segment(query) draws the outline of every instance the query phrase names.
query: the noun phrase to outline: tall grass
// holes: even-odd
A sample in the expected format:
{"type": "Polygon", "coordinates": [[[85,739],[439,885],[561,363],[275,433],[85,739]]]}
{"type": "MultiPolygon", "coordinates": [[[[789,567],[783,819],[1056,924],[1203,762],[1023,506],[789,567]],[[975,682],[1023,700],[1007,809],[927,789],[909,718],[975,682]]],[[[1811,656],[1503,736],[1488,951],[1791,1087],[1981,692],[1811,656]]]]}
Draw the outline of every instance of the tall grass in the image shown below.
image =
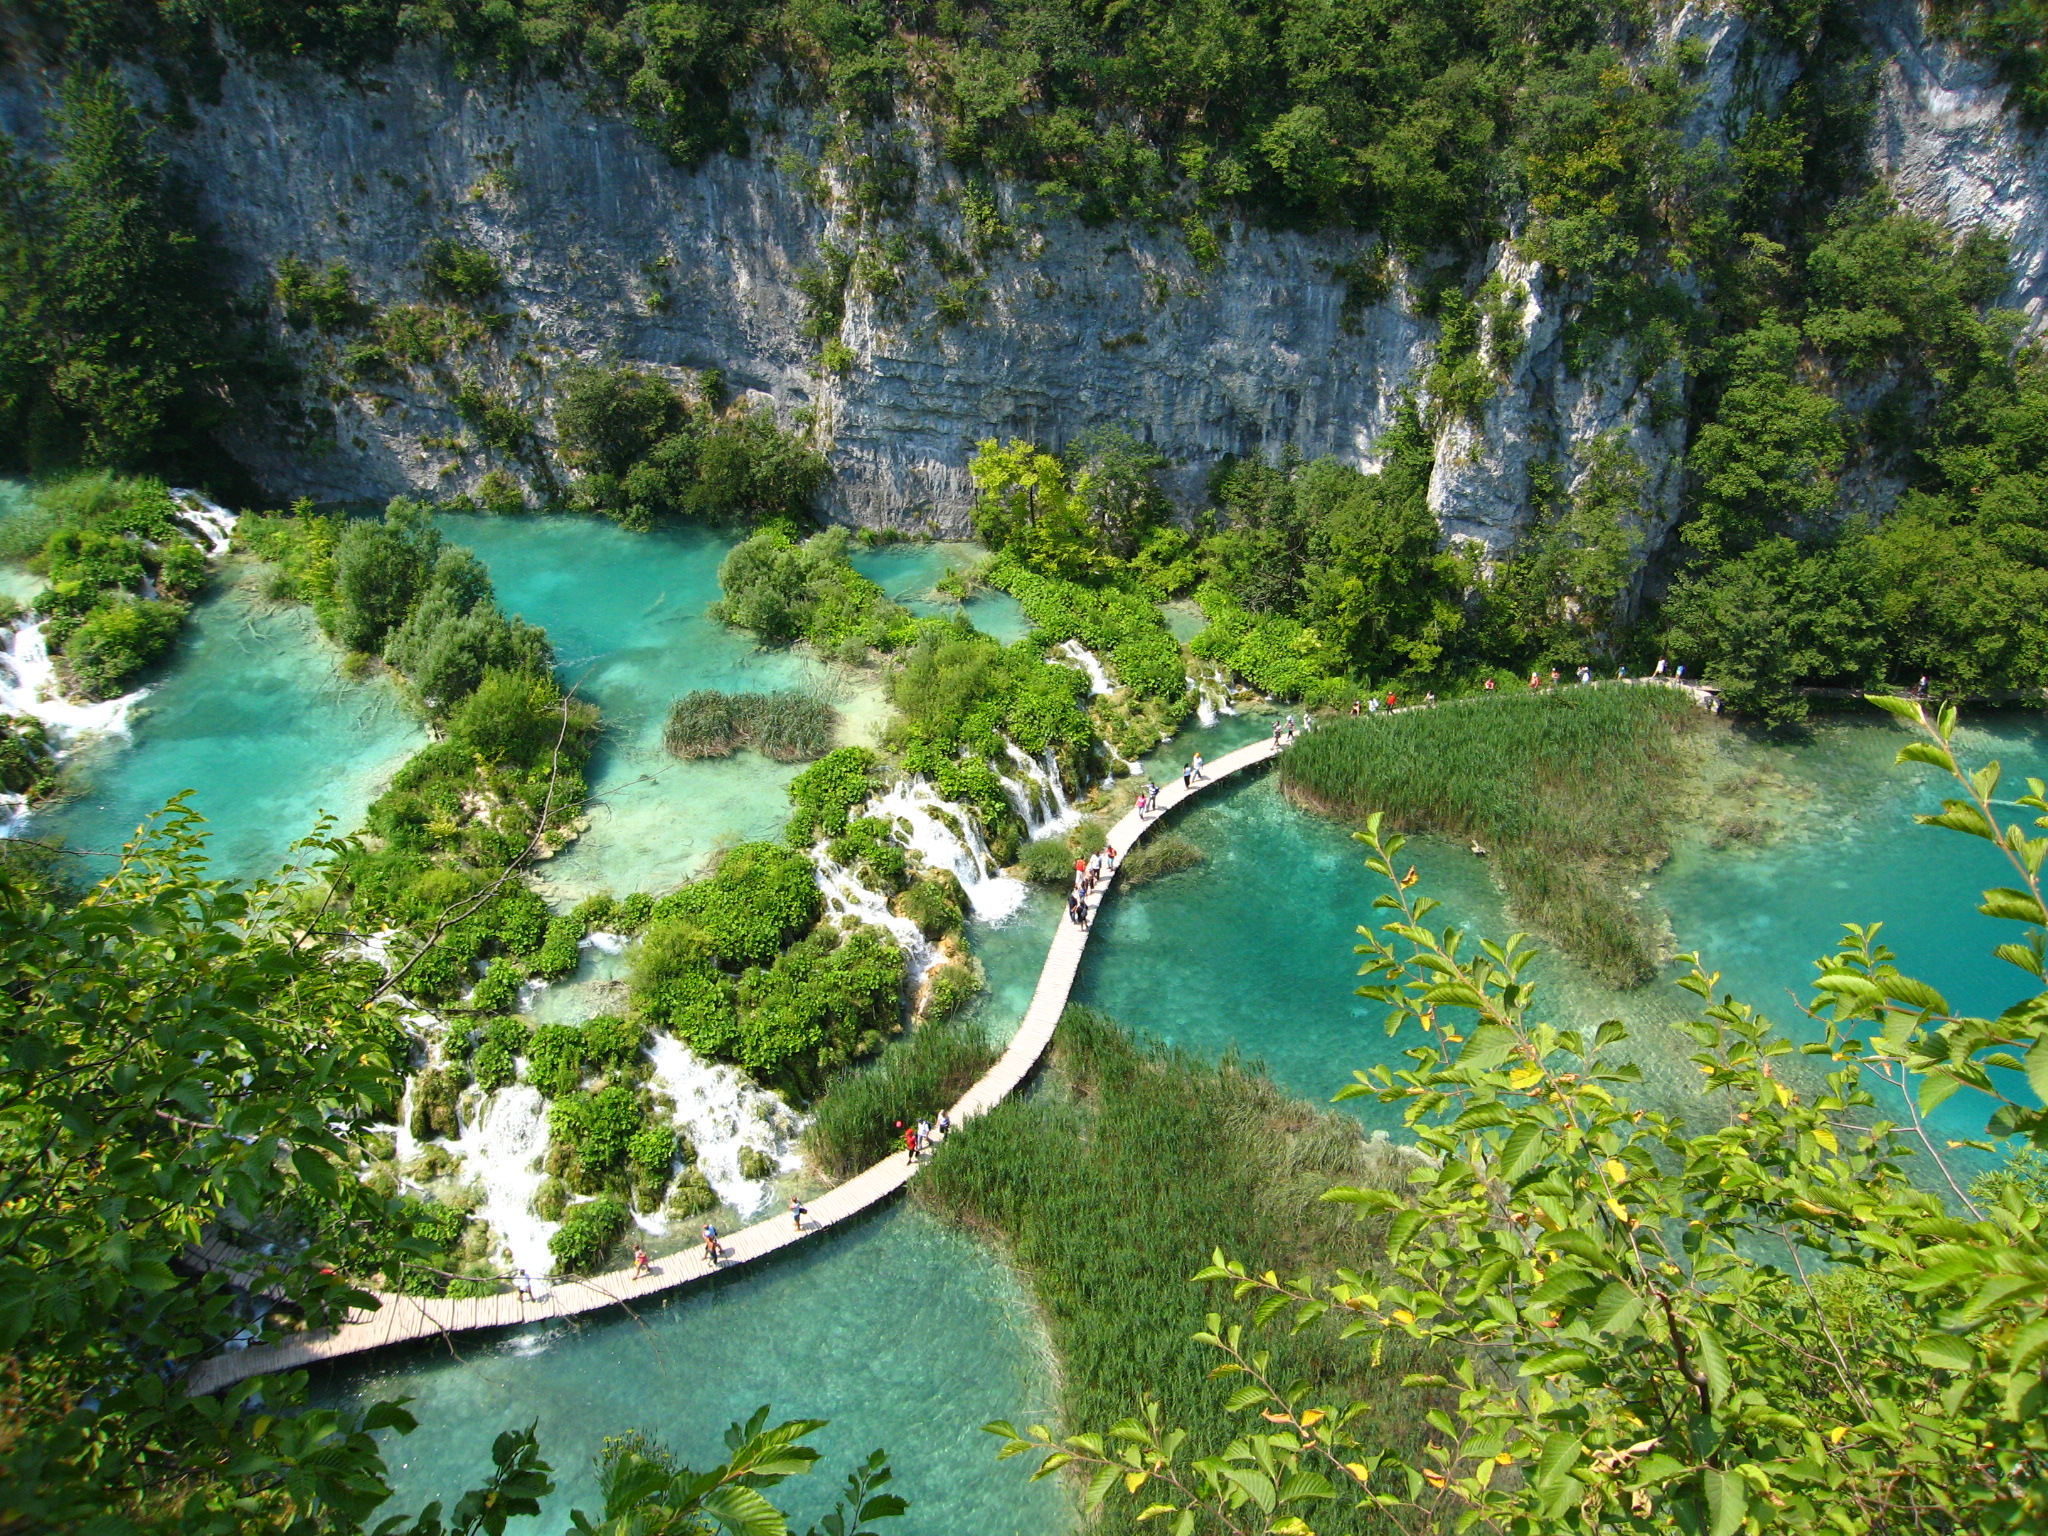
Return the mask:
{"type": "Polygon", "coordinates": [[[875,1062],[836,1077],[813,1107],[813,1121],[804,1133],[804,1150],[815,1169],[834,1180],[849,1177],[893,1152],[902,1153],[903,1142],[897,1124],[936,1119],[993,1065],[999,1054],[977,1021],[956,1018],[932,1021],[891,1042],[875,1062]]]}
{"type": "Polygon", "coordinates": [[[669,753],[687,759],[727,756],[747,746],[779,762],[814,760],[829,751],[839,716],[821,700],[796,692],[726,694],[715,690],[697,690],[673,702],[665,728],[664,742],[669,753]]]}
{"type": "MultiPolygon", "coordinates": [[[[1335,1184],[1391,1186],[1404,1175],[1400,1162],[1365,1140],[1356,1122],[1288,1097],[1263,1076],[1232,1062],[1212,1063],[1136,1041],[1100,1014],[1070,1007],[1055,1037],[1051,1091],[1011,1099],[957,1131],[914,1187],[916,1197],[938,1211],[997,1235],[1023,1270],[1047,1320],[1060,1368],[1060,1417],[1067,1430],[1102,1429],[1134,1412],[1146,1394],[1161,1400],[1167,1423],[1188,1427],[1196,1454],[1213,1453],[1261,1423],[1223,1411],[1235,1383],[1208,1378],[1220,1355],[1191,1341],[1209,1309],[1233,1311],[1229,1297],[1187,1283],[1217,1247],[1259,1269],[1373,1272],[1378,1253],[1377,1228],[1359,1225],[1317,1197],[1335,1184]]],[[[1292,1336],[1275,1331],[1273,1374],[1374,1402],[1376,1427],[1389,1446],[1411,1452],[1426,1439],[1426,1394],[1400,1386],[1403,1374],[1434,1368],[1414,1342],[1391,1334],[1381,1344],[1340,1342],[1332,1328],[1316,1326],[1292,1336]]],[[[1324,1507],[1315,1524],[1325,1536],[1392,1529],[1376,1513],[1353,1511],[1346,1502],[1324,1507]]],[[[1096,1530],[1108,1536],[1139,1531],[1132,1518],[1145,1501],[1113,1498],[1096,1530]]]]}
{"type": "Polygon", "coordinates": [[[1282,790],[1298,802],[1332,815],[1357,818],[1377,809],[1401,829],[1475,838],[1496,855],[1501,884],[1522,918],[1614,986],[1637,986],[1655,974],[1656,948],[1652,925],[1625,888],[1665,853],[1674,800],[1672,778],[1682,761],[1682,739],[1702,718],[1687,696],[1675,688],[1608,686],[1462,700],[1380,718],[1346,718],[1303,737],[1281,759],[1282,790]]]}

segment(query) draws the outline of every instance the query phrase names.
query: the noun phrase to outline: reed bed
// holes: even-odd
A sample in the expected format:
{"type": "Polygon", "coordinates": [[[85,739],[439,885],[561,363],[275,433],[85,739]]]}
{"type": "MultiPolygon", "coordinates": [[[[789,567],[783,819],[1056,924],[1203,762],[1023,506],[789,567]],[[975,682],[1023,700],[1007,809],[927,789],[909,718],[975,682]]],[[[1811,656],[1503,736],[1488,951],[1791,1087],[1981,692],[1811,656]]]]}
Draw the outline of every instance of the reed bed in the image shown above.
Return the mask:
{"type": "Polygon", "coordinates": [[[1117,879],[1125,886],[1141,885],[1170,874],[1198,866],[1207,858],[1200,847],[1184,835],[1173,831],[1155,830],[1141,841],[1123,860],[1118,870],[1117,879]]]}
{"type": "MultiPolygon", "coordinates": [[[[1102,1015],[1070,1007],[1055,1036],[1049,1090],[1009,1100],[954,1133],[912,1189],[926,1206],[995,1236],[1020,1266],[1043,1312],[1059,1364],[1059,1420],[1067,1430],[1102,1429],[1134,1413],[1148,1393],[1161,1401],[1167,1422],[1188,1427],[1197,1454],[1214,1453],[1258,1423],[1223,1411],[1236,1382],[1208,1378],[1221,1356],[1191,1340],[1209,1309],[1235,1310],[1227,1295],[1187,1283],[1216,1247],[1259,1268],[1327,1273],[1340,1265],[1371,1274],[1378,1257],[1378,1226],[1358,1223],[1317,1197],[1337,1183],[1400,1188],[1406,1169],[1398,1155],[1366,1141],[1355,1121],[1288,1097],[1260,1073],[1230,1060],[1218,1064],[1135,1040],[1102,1015]]],[[[1404,1374],[1439,1368],[1414,1341],[1390,1332],[1379,1345],[1343,1342],[1320,1324],[1295,1335],[1272,1332],[1273,1374],[1374,1403],[1373,1422],[1389,1447],[1414,1452],[1429,1435],[1422,1416],[1438,1403],[1400,1384],[1404,1374]]],[[[1394,1530],[1377,1511],[1355,1511],[1346,1500],[1320,1510],[1315,1527],[1324,1536],[1394,1530]]],[[[1154,1529],[1133,1522],[1144,1501],[1118,1498],[1090,1530],[1108,1536],[1154,1529]]]]}
{"type": "Polygon", "coordinates": [[[1377,809],[1397,828],[1473,838],[1497,856],[1499,880],[1520,917],[1613,986],[1638,986],[1656,974],[1656,927],[1626,890],[1664,855],[1674,804],[1673,779],[1685,761],[1683,741],[1703,717],[1682,691],[1654,686],[1607,686],[1460,700],[1379,718],[1345,718],[1302,737],[1283,756],[1279,771],[1282,790],[1297,802],[1330,815],[1357,819],[1377,809]]]}
{"type": "Polygon", "coordinates": [[[977,1021],[958,1019],[930,1022],[891,1042],[876,1061],[835,1078],[813,1107],[813,1121],[804,1134],[803,1147],[813,1167],[834,1181],[848,1178],[893,1152],[902,1154],[902,1135],[896,1124],[936,1119],[994,1064],[999,1054],[977,1021]]]}
{"type": "Polygon", "coordinates": [[[723,757],[747,747],[780,762],[809,761],[829,752],[838,722],[837,712],[821,700],[796,691],[728,694],[715,690],[696,690],[672,703],[663,738],[668,752],[683,759],[723,757]]]}

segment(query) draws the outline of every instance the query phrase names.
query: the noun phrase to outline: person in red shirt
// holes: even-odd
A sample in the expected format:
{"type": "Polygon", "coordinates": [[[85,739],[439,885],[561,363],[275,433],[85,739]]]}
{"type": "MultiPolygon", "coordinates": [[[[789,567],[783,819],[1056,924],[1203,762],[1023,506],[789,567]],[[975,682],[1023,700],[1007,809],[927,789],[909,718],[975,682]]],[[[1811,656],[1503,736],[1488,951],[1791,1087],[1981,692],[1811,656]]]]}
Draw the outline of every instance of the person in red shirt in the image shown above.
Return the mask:
{"type": "Polygon", "coordinates": [[[904,1136],[908,1161],[915,1163],[917,1156],[917,1134],[914,1127],[910,1127],[905,1130],[904,1136]]]}

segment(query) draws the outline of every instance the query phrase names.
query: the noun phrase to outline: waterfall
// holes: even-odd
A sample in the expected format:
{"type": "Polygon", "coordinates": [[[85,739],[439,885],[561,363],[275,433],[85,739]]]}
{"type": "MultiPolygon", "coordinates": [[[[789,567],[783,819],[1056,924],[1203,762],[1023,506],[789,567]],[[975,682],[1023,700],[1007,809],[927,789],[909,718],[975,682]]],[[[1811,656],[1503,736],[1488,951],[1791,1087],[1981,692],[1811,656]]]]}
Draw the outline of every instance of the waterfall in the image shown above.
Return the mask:
{"type": "Polygon", "coordinates": [[[912,778],[900,781],[871,802],[865,813],[898,822],[900,840],[934,869],[951,869],[959,879],[976,917],[991,922],[1007,917],[1024,904],[1029,890],[1022,882],[1003,876],[981,838],[971,816],[952,811],[925,780],[912,778]]]}
{"type": "Polygon", "coordinates": [[[1055,656],[1064,658],[1088,677],[1091,691],[1095,695],[1107,695],[1113,691],[1113,685],[1099,659],[1076,640],[1067,639],[1054,649],[1055,656]]]}
{"type": "Polygon", "coordinates": [[[148,689],[139,689],[115,699],[91,703],[76,703],[66,700],[40,623],[25,620],[10,628],[0,649],[0,713],[36,718],[49,728],[56,743],[95,733],[126,733],[132,707],[147,694],[148,689]]]}
{"type": "MultiPolygon", "coordinates": [[[[446,1150],[461,1162],[461,1177],[481,1184],[485,1197],[475,1213],[495,1230],[509,1252],[511,1268],[526,1270],[540,1288],[542,1278],[554,1268],[548,1241],[558,1226],[534,1214],[531,1203],[545,1176],[540,1167],[548,1144],[547,1104],[536,1087],[518,1082],[487,1095],[475,1120],[463,1122],[461,1139],[446,1143],[446,1150]]],[[[400,1152],[407,1155],[411,1138],[401,1118],[400,1152]]]]}
{"type": "Polygon", "coordinates": [[[861,883],[855,874],[832,861],[822,847],[813,851],[816,877],[829,911],[835,916],[851,918],[888,931],[903,950],[913,981],[920,978],[939,957],[916,923],[891,911],[885,897],[861,883]]]}
{"type": "Polygon", "coordinates": [[[211,558],[227,554],[231,544],[232,534],[238,520],[237,515],[211,501],[195,490],[171,487],[169,493],[174,506],[174,514],[199,535],[199,541],[211,558]]]}
{"type": "MultiPolygon", "coordinates": [[[[697,1164],[716,1194],[744,1220],[764,1216],[775,1195],[771,1181],[747,1179],[740,1171],[740,1152],[747,1147],[771,1157],[780,1175],[798,1171],[803,1163],[796,1143],[806,1122],[774,1094],[760,1087],[736,1067],[704,1061],[679,1038],[659,1033],[648,1050],[654,1069],[649,1086],[675,1103],[673,1123],[689,1137],[697,1152],[697,1164]]],[[[641,1229],[660,1236],[670,1225],[660,1212],[635,1216],[641,1229]]]]}
{"type": "Polygon", "coordinates": [[[1229,700],[1229,691],[1222,669],[1213,663],[1196,662],[1200,670],[1189,677],[1186,687],[1197,695],[1197,712],[1199,724],[1205,728],[1213,726],[1221,715],[1237,715],[1229,700]]]}
{"type": "Polygon", "coordinates": [[[1012,762],[1018,769],[1022,779],[999,775],[1006,794],[1024,822],[1031,840],[1063,834],[1079,823],[1081,816],[1068,802],[1058,767],[1049,748],[1041,762],[1032,758],[1005,737],[1005,747],[1012,762]]]}

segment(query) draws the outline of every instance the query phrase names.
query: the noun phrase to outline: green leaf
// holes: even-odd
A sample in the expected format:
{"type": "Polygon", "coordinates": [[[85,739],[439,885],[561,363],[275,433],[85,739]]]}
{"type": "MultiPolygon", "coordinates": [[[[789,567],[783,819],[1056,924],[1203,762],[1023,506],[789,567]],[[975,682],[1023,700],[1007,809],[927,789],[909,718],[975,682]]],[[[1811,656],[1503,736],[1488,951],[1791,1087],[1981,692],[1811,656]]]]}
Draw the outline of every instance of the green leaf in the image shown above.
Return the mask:
{"type": "Polygon", "coordinates": [[[1534,1485],[1541,1490],[1551,1488],[1565,1478],[1577,1464],[1581,1453],[1580,1437],[1560,1430],[1545,1437],[1533,1474],[1534,1485]]]}
{"type": "Polygon", "coordinates": [[[1710,1325],[1702,1323],[1694,1327],[1695,1352],[1701,1372],[1706,1379],[1711,1404],[1717,1410],[1726,1399],[1732,1384],[1732,1374],[1723,1343],[1718,1334],[1710,1325]]]}
{"type": "Polygon", "coordinates": [[[1731,1536],[1741,1525],[1748,1511],[1749,1495],[1747,1485],[1738,1474],[1710,1467],[1702,1469],[1702,1480],[1709,1512],[1708,1536],[1731,1536]]]}
{"type": "Polygon", "coordinates": [[[1967,1341],[1954,1335],[1943,1333],[1935,1333],[1922,1338],[1914,1345],[1914,1353],[1923,1363],[1937,1368],[1958,1371],[1970,1371],[1976,1368],[1977,1361],[1976,1352],[1967,1341]]]}
{"type": "Polygon", "coordinates": [[[713,1490],[703,1498],[699,1507],[735,1536],[788,1536],[785,1518],[757,1489],[728,1484],[713,1490]]]}
{"type": "Polygon", "coordinates": [[[1959,1078],[1946,1071],[1937,1069],[1928,1073],[1922,1082],[1918,1096],[1919,1109],[1923,1115],[1929,1113],[1960,1089],[1963,1085],[1959,1078]]]}
{"type": "Polygon", "coordinates": [[[1510,1183],[1515,1182],[1535,1164],[1547,1148],[1544,1125],[1532,1120],[1524,1120],[1509,1136],[1498,1154],[1497,1174],[1500,1178],[1510,1183]]]}
{"type": "Polygon", "coordinates": [[[1591,1356],[1587,1351],[1577,1348],[1563,1348],[1548,1351],[1522,1363],[1517,1370],[1521,1377],[1538,1377],[1561,1374],[1579,1370],[1591,1363],[1591,1356]]]}
{"type": "Polygon", "coordinates": [[[2025,1071],[2030,1086],[2037,1098],[2048,1102],[2048,1035],[2043,1035],[2025,1055],[2025,1071]]]}
{"type": "Polygon", "coordinates": [[[2029,1324],[2020,1329],[2008,1343],[2007,1369],[2016,1372],[2026,1371],[2048,1351],[2048,1319],[2029,1324]]]}
{"type": "Polygon", "coordinates": [[[2048,924],[2048,913],[2044,913],[2042,906],[2030,893],[2010,888],[1996,888],[1983,892],[1984,901],[1979,910],[1987,916],[2036,924],[2048,924]]]}
{"type": "Polygon", "coordinates": [[[1900,975],[1884,977],[1882,981],[1883,990],[1892,1001],[1925,1011],[1947,1014],[1950,1008],[1944,997],[1932,987],[1916,979],[1900,975]]]}
{"type": "Polygon", "coordinates": [[[1614,1281],[1604,1287],[1592,1310],[1589,1321],[1594,1328],[1600,1332],[1621,1334],[1631,1330],[1642,1313],[1642,1301],[1624,1282],[1614,1281]]]}

